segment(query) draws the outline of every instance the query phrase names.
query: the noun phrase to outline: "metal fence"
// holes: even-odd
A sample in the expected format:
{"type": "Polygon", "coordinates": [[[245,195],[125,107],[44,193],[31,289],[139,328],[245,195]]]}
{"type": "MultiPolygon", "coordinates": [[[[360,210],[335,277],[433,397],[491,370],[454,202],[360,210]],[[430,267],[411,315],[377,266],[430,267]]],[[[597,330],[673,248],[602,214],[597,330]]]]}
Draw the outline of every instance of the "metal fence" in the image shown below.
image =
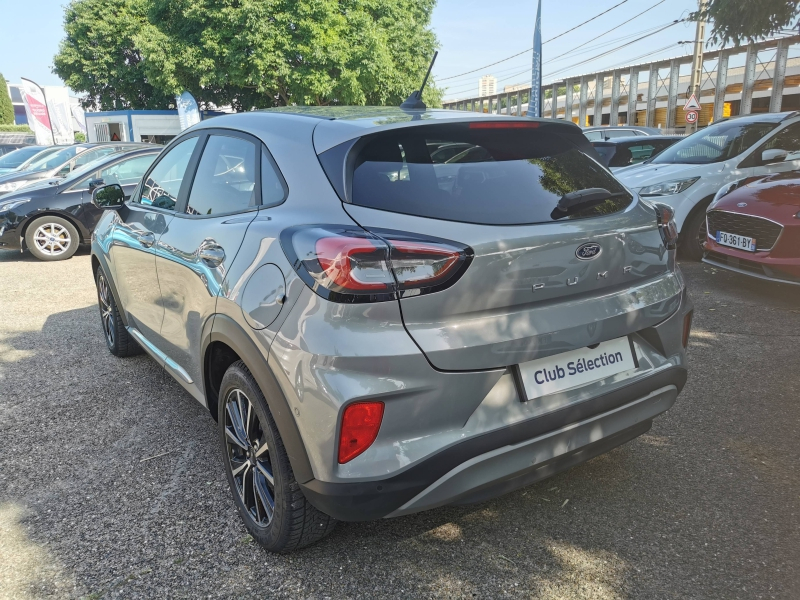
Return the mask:
{"type": "MultiPolygon", "coordinates": [[[[688,55],[566,78],[542,87],[544,117],[570,120],[581,125],[634,125],[678,129],[686,126],[683,109],[690,84],[692,56],[688,55]]],[[[699,99],[701,106],[698,123],[701,127],[726,116],[759,112],[778,112],[782,110],[800,110],[800,35],[707,52],[704,54],[699,99]]],[[[443,108],[525,116],[531,87],[491,95],[443,102],[443,108]]]]}

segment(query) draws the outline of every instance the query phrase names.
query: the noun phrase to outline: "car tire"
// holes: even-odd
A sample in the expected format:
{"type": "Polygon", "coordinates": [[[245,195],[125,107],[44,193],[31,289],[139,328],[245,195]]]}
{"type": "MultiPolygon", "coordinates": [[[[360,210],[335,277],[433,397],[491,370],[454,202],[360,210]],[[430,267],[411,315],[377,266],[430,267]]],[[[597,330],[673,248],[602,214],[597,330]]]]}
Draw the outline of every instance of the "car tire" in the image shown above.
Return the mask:
{"type": "Polygon", "coordinates": [[[110,352],[117,357],[126,357],[140,354],[142,349],[125,328],[108,282],[102,268],[98,268],[95,277],[102,325],[105,341],[110,352]]]}
{"type": "Polygon", "coordinates": [[[226,473],[236,507],[250,535],[267,550],[273,552],[287,552],[315,543],[330,533],[335,526],[335,519],[319,511],[308,502],[295,479],[286,451],[265,399],[252,375],[243,362],[237,361],[228,368],[223,377],[218,398],[218,430],[226,473]]]}
{"type": "Polygon", "coordinates": [[[44,261],[52,261],[65,260],[72,257],[77,250],[80,243],[79,233],[73,224],[64,218],[53,216],[44,216],[34,220],[27,228],[25,235],[26,246],[37,259],[44,261]]]}
{"type": "Polygon", "coordinates": [[[703,257],[707,232],[706,219],[706,212],[703,207],[690,215],[686,221],[679,237],[679,247],[683,256],[687,259],[700,262],[703,257]]]}

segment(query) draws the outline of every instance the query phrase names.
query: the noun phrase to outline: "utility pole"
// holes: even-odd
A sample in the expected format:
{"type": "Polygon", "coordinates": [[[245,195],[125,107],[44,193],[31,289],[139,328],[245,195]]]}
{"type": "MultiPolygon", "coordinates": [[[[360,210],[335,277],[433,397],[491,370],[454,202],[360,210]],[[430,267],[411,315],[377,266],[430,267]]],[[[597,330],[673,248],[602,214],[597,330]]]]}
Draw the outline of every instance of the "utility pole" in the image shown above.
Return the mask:
{"type": "MultiPolygon", "coordinates": [[[[703,59],[703,52],[705,33],[706,21],[702,19],[697,21],[695,38],[694,43],[692,69],[689,89],[687,95],[687,99],[692,94],[696,94],[699,103],[700,96],[700,87],[702,79],[703,59]]],[[[698,0],[699,11],[702,13],[706,8],[708,0],[698,0]]],[[[697,122],[687,125],[687,129],[692,132],[697,130],[697,122]]]]}

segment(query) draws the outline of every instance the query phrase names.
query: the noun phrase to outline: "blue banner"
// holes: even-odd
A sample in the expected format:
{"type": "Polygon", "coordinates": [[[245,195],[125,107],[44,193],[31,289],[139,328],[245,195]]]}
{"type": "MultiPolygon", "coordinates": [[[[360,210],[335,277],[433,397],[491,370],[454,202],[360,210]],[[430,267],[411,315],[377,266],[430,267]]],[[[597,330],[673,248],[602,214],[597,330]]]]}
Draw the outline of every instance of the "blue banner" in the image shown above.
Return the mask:
{"type": "Polygon", "coordinates": [[[532,64],[532,74],[530,98],[528,107],[527,116],[532,117],[542,117],[542,107],[541,89],[542,81],[542,51],[541,28],[541,0],[539,0],[534,34],[532,64]]]}

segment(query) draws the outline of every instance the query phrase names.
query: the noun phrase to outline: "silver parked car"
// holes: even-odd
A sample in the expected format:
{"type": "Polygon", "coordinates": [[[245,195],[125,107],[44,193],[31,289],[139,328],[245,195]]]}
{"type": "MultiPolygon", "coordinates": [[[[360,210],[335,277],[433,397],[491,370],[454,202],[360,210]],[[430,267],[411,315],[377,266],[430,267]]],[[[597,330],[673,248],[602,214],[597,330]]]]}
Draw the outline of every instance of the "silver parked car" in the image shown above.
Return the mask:
{"type": "Polygon", "coordinates": [[[686,350],[692,307],[674,252],[677,234],[669,208],[641,201],[596,162],[581,129],[569,123],[450,111],[353,108],[308,109],[295,108],[216,117],[189,129],[169,144],[128,199],[114,184],[94,190],[94,203],[108,209],[92,234],[92,260],[107,346],[118,357],[146,351],[218,420],[220,446],[235,504],[251,535],[270,551],[288,550],[310,544],[330,532],[336,520],[364,520],[405,515],[451,503],[479,502],[546,478],[639,436],[675,401],[686,380],[686,350]],[[438,149],[459,148],[445,160],[432,160],[438,149]]]}

